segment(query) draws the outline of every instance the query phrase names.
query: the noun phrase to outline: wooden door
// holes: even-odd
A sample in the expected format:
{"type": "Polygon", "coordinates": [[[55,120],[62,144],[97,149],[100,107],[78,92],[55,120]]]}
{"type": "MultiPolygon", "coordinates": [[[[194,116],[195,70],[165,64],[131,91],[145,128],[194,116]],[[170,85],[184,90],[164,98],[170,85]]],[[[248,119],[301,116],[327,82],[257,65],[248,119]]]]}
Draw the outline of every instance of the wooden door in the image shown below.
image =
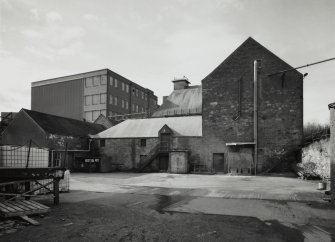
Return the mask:
{"type": "Polygon", "coordinates": [[[165,156],[166,155],[162,156],[159,156],[159,170],[162,171],[168,171],[169,163],[169,156],[165,156]]]}
{"type": "Polygon", "coordinates": [[[160,150],[163,151],[168,151],[170,147],[171,135],[172,134],[167,133],[163,133],[161,134],[160,135],[160,150]]]}
{"type": "Polygon", "coordinates": [[[220,172],[227,173],[227,164],[225,164],[224,153],[214,153],[213,156],[213,167],[215,172],[220,172]]]}

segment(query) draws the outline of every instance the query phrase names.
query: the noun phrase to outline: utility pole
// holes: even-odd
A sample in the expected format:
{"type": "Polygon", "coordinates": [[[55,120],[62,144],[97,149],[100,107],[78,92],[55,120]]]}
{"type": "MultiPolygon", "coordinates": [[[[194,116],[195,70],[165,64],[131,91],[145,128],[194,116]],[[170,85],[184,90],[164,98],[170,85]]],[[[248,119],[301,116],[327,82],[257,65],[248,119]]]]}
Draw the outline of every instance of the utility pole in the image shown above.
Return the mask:
{"type": "Polygon", "coordinates": [[[258,73],[260,66],[260,60],[254,60],[254,133],[254,165],[255,177],[257,173],[258,153],[258,73]]]}
{"type": "Polygon", "coordinates": [[[332,207],[335,208],[335,103],[331,103],[333,104],[329,104],[328,106],[330,110],[330,179],[331,185],[330,183],[331,201],[332,207]]]}

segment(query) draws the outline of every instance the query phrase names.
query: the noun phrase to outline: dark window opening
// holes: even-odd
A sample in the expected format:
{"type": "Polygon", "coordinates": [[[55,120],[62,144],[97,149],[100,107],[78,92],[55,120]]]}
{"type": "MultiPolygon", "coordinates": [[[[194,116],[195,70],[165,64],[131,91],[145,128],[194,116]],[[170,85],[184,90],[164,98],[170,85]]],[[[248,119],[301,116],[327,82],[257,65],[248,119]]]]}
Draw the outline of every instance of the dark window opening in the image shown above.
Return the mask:
{"type": "Polygon", "coordinates": [[[141,139],[140,141],[140,145],[141,147],[145,147],[146,145],[146,139],[141,139]]]}
{"type": "Polygon", "coordinates": [[[284,72],[281,76],[281,87],[284,88],[285,86],[285,74],[284,72]]]}
{"type": "Polygon", "coordinates": [[[101,139],[100,142],[100,147],[105,147],[105,139],[101,139]]]}

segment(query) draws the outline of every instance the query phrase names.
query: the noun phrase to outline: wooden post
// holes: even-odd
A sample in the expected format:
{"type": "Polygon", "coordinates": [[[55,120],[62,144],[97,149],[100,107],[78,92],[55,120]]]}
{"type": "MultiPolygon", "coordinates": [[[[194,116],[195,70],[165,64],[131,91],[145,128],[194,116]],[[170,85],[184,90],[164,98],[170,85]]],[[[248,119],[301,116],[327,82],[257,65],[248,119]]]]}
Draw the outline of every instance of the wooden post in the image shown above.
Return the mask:
{"type": "Polygon", "coordinates": [[[59,203],[59,183],[60,179],[59,178],[55,178],[54,181],[53,187],[54,199],[54,205],[58,205],[59,203]]]}
{"type": "Polygon", "coordinates": [[[29,146],[27,156],[26,168],[30,167],[29,166],[30,151],[31,147],[32,140],[30,138],[29,142],[29,146]]]}
{"type": "Polygon", "coordinates": [[[331,184],[330,183],[331,190],[330,188],[331,194],[331,203],[333,208],[335,208],[335,103],[329,105],[330,113],[330,176],[331,184]]]}
{"type": "MultiPolygon", "coordinates": [[[[25,182],[25,192],[31,191],[30,190],[30,182],[25,182]]],[[[26,195],[25,200],[30,200],[30,198],[31,197],[27,196],[26,195]]]]}

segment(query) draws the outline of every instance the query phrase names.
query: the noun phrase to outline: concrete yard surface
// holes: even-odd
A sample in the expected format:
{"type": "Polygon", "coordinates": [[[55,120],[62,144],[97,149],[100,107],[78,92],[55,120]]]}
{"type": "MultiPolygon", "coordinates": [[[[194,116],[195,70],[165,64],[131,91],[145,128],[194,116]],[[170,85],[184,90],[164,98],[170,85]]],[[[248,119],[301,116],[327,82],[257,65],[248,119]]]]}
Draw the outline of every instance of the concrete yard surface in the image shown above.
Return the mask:
{"type": "Polygon", "coordinates": [[[261,199],[276,200],[307,201],[321,201],[323,196],[323,192],[317,190],[317,183],[313,181],[308,181],[290,177],[262,176],[243,176],[211,175],[179,174],[159,173],[73,173],[71,176],[71,190],[79,190],[104,192],[127,193],[158,194],[167,195],[184,195],[202,197],[235,198],[261,199]]]}
{"type": "Polygon", "coordinates": [[[154,173],[149,174],[135,173],[73,173],[71,177],[70,192],[61,194],[60,205],[52,206],[52,199],[38,201],[52,207],[51,212],[44,217],[32,217],[42,224],[36,227],[23,225],[16,221],[0,221],[0,241],[145,241],[278,241],[304,241],[308,242],[321,241],[329,242],[334,241],[335,227],[335,210],[330,209],[329,204],[322,200],[322,192],[317,190],[317,183],[293,178],[269,176],[260,176],[256,177],[248,176],[205,175],[154,173]]]}

